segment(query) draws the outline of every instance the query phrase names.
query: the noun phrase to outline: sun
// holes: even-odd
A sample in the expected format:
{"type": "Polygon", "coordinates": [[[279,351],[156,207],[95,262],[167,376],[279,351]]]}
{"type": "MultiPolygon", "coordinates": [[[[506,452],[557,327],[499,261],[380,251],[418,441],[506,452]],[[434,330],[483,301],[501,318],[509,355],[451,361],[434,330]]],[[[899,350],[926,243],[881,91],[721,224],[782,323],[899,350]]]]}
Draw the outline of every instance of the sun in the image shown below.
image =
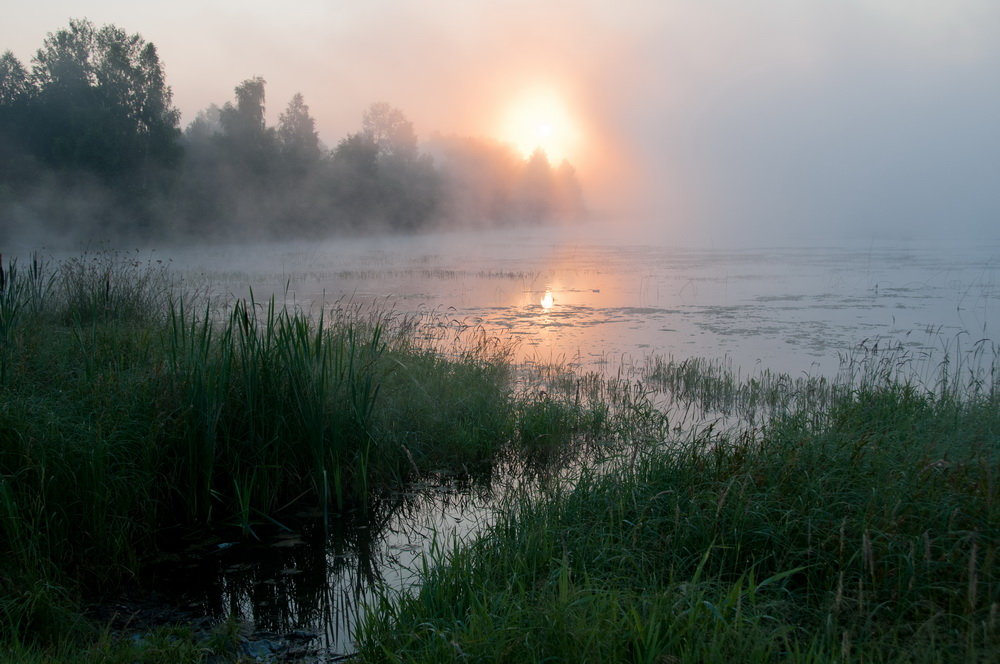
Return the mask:
{"type": "Polygon", "coordinates": [[[553,89],[537,88],[522,91],[507,108],[502,117],[498,131],[498,137],[515,148],[522,157],[527,158],[537,149],[543,150],[550,162],[556,165],[565,159],[572,161],[579,148],[580,138],[579,125],[565,101],[553,89]]]}

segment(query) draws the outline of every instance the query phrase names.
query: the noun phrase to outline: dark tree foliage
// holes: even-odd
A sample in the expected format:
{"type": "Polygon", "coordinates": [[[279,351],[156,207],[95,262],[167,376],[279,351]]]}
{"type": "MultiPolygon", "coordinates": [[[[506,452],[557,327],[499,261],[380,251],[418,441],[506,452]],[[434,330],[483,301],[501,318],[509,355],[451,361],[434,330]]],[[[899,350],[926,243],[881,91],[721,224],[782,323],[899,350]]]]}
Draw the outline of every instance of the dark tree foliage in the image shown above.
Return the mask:
{"type": "Polygon", "coordinates": [[[9,51],[0,56],[0,241],[20,227],[31,227],[53,244],[61,233],[79,240],[129,241],[133,239],[319,237],[345,232],[416,231],[443,224],[482,227],[580,217],[584,207],[574,170],[567,162],[554,169],[540,150],[526,160],[502,144],[477,139],[436,137],[421,147],[412,123],[400,109],[382,101],[372,104],[362,112],[360,128],[328,151],[320,143],[315,122],[301,93],[294,94],[274,126],[267,126],[265,79],[250,77],[235,87],[232,101],[201,111],[183,133],[155,46],[111,24],[99,28],[86,20],[71,20],[66,28],[49,34],[27,68],[9,51]]]}
{"type": "Polygon", "coordinates": [[[12,208],[31,222],[45,224],[55,232],[85,231],[88,223],[105,234],[148,235],[153,218],[151,204],[169,188],[171,175],[179,162],[179,113],[172,105],[172,98],[155,46],[111,24],[98,28],[86,20],[71,20],[68,27],[48,35],[32,60],[30,73],[8,52],[0,60],[0,203],[0,236],[11,233],[15,224],[28,223],[12,214],[12,208]]]}
{"type": "Polygon", "coordinates": [[[372,217],[379,204],[379,168],[378,164],[379,148],[376,142],[366,133],[354,133],[341,140],[334,151],[332,161],[332,179],[335,204],[347,226],[357,228],[361,226],[363,221],[372,217]]]}
{"type": "Polygon", "coordinates": [[[25,141],[25,130],[31,119],[31,97],[34,91],[25,68],[11,51],[7,51],[0,58],[0,204],[13,195],[15,189],[22,189],[38,169],[25,141]]]}
{"type": "Polygon", "coordinates": [[[362,135],[375,149],[375,186],[377,205],[369,213],[378,223],[393,228],[410,231],[428,226],[435,216],[440,200],[440,182],[431,157],[419,153],[412,124],[401,110],[383,102],[373,103],[364,113],[362,120],[362,135]]]}
{"type": "Polygon", "coordinates": [[[184,138],[185,154],[178,197],[185,203],[180,218],[183,227],[200,235],[264,237],[281,233],[282,203],[294,201],[286,187],[285,166],[277,130],[267,126],[265,117],[266,81],[259,76],[243,80],[234,90],[234,102],[227,102],[221,108],[213,106],[201,113],[187,128],[184,138]]]}
{"type": "Polygon", "coordinates": [[[240,171],[239,176],[252,178],[257,186],[261,185],[269,176],[277,155],[277,143],[274,129],[266,127],[265,118],[265,81],[258,76],[244,81],[235,88],[236,105],[227,102],[221,110],[219,118],[221,127],[220,141],[226,161],[240,171]]]}
{"type": "Polygon", "coordinates": [[[12,52],[8,50],[0,57],[0,107],[5,107],[26,101],[33,89],[30,83],[27,71],[12,52]]]}
{"type": "Polygon", "coordinates": [[[107,178],[140,172],[150,167],[174,165],[178,156],[179,112],[171,106],[171,95],[154,45],[111,25],[98,29],[87,20],[73,20],[67,29],[49,34],[33,59],[31,79],[35,89],[31,104],[34,118],[29,133],[32,150],[49,167],[64,170],[81,170],[107,178]]]}
{"type": "Polygon", "coordinates": [[[281,151],[288,169],[293,172],[302,175],[315,168],[321,158],[321,149],[314,119],[309,114],[309,110],[301,93],[296,93],[280,117],[277,132],[281,151]]]}

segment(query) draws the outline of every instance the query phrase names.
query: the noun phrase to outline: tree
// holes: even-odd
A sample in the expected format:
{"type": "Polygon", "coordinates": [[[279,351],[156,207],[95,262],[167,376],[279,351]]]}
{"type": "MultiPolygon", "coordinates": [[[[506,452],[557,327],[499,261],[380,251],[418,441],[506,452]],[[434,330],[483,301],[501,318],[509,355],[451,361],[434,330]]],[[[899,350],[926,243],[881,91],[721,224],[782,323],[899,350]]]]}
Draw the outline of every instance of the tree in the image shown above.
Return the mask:
{"type": "Polygon", "coordinates": [[[339,142],[333,154],[333,172],[335,187],[335,203],[349,224],[357,227],[377,216],[379,167],[378,164],[378,145],[365,132],[349,134],[339,142]]]}
{"type": "Polygon", "coordinates": [[[569,220],[583,218],[587,212],[583,199],[581,186],[576,176],[576,171],[568,161],[564,159],[554,174],[553,183],[553,200],[555,216],[569,220]]]}
{"type": "Polygon", "coordinates": [[[221,110],[217,105],[213,103],[209,107],[198,112],[195,118],[188,126],[184,133],[186,139],[189,144],[196,143],[207,143],[214,136],[221,132],[221,110]]]}
{"type": "Polygon", "coordinates": [[[8,49],[0,58],[0,107],[8,107],[26,100],[32,89],[27,72],[19,60],[8,49]]]}
{"type": "Polygon", "coordinates": [[[379,196],[380,210],[383,220],[394,228],[402,230],[415,230],[427,225],[438,210],[441,201],[442,185],[440,175],[436,169],[432,158],[428,155],[417,155],[411,159],[393,158],[386,159],[379,169],[379,196]]]}
{"type": "Polygon", "coordinates": [[[235,89],[236,107],[228,101],[223,108],[220,118],[222,127],[225,133],[232,136],[241,135],[247,136],[262,135],[265,130],[265,89],[266,81],[260,77],[243,80],[235,89]]]}
{"type": "Polygon", "coordinates": [[[96,83],[93,61],[96,43],[96,30],[93,24],[87,20],[71,19],[68,28],[54,33],[49,33],[33,58],[32,78],[39,89],[46,90],[91,87],[96,83]]]}
{"type": "Polygon", "coordinates": [[[461,136],[439,136],[433,137],[428,146],[440,167],[443,190],[441,213],[447,222],[467,226],[485,226],[507,224],[517,219],[518,212],[513,209],[512,202],[524,164],[524,159],[510,146],[499,141],[461,136]]]}
{"type": "Polygon", "coordinates": [[[24,67],[11,51],[6,51],[0,58],[0,201],[15,189],[35,180],[37,165],[25,140],[25,126],[31,119],[29,104],[34,89],[24,67]]]}
{"type": "Polygon", "coordinates": [[[531,155],[524,166],[518,186],[518,204],[520,221],[536,222],[549,218],[552,212],[553,186],[553,174],[546,153],[539,147],[531,155]]]}
{"type": "Polygon", "coordinates": [[[142,92],[137,97],[136,111],[135,116],[138,121],[140,135],[147,137],[148,143],[154,154],[159,155],[173,163],[179,156],[179,111],[172,106],[172,90],[166,85],[165,77],[155,45],[149,42],[140,50],[137,89],[142,92]]]}
{"type": "Polygon", "coordinates": [[[236,106],[228,101],[221,110],[219,119],[222,130],[222,140],[228,161],[235,167],[255,176],[266,177],[272,170],[277,153],[273,129],[266,128],[265,117],[265,89],[266,81],[259,76],[245,80],[235,88],[236,106]]]}
{"type": "Polygon", "coordinates": [[[35,150],[49,165],[63,169],[80,169],[104,176],[131,175],[146,166],[173,165],[179,153],[179,113],[172,105],[172,93],[168,86],[154,45],[113,25],[106,25],[98,30],[88,20],[71,20],[68,28],[48,35],[33,59],[31,79],[37,91],[33,104],[36,112],[31,130],[35,150]]]}
{"type": "Polygon", "coordinates": [[[417,151],[417,141],[412,124],[405,116],[402,111],[384,102],[375,102],[363,113],[362,126],[362,131],[378,148],[379,157],[390,157],[406,159],[412,159],[416,157],[417,151]]]}
{"type": "Polygon", "coordinates": [[[279,119],[279,123],[277,132],[281,147],[287,161],[294,166],[307,167],[316,163],[320,156],[320,147],[314,119],[309,115],[309,108],[304,102],[302,94],[296,93],[279,119]]]}

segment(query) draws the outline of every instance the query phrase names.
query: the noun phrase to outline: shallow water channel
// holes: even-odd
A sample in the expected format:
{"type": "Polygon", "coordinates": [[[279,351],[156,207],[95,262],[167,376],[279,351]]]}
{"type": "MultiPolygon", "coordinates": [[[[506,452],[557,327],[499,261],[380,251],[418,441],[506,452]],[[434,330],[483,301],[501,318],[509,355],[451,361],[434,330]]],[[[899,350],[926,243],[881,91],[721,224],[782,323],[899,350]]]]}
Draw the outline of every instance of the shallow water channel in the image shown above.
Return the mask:
{"type": "MultiPolygon", "coordinates": [[[[641,380],[641,369],[651,356],[678,358],[703,357],[723,363],[742,378],[764,371],[834,379],[859,344],[883,343],[904,349],[929,379],[942,357],[971,351],[980,339],[995,340],[1000,329],[1000,245],[878,244],[850,247],[787,247],[746,250],[684,249],[620,237],[606,229],[550,229],[481,234],[444,233],[413,238],[356,239],[307,244],[276,244],[177,251],[168,256],[188,287],[224,300],[248,296],[251,288],[258,302],[272,296],[313,313],[348,303],[386,307],[404,314],[429,314],[517,341],[517,360],[526,367],[556,364],[572,370],[641,380]]],[[[496,474],[493,495],[455,484],[426,483],[380,501],[367,516],[272,534],[257,543],[216,543],[213,551],[190,569],[194,583],[182,589],[186,599],[214,615],[238,615],[256,629],[283,635],[302,629],[328,654],[352,651],[352,628],[377,587],[408,588],[416,581],[415,571],[431,547],[471,536],[493,520],[500,496],[518,479],[496,474]]]]}
{"type": "Polygon", "coordinates": [[[378,587],[406,590],[416,585],[423,557],[437,547],[448,547],[473,535],[493,519],[505,488],[498,482],[488,487],[444,481],[422,483],[373,501],[367,512],[330,517],[327,527],[319,514],[297,514],[292,528],[260,527],[259,538],[196,544],[188,554],[164,566],[159,590],[169,602],[198,616],[235,617],[247,627],[252,654],[264,659],[291,646],[331,656],[353,653],[353,629],[363,615],[366,606],[374,604],[378,587]]]}

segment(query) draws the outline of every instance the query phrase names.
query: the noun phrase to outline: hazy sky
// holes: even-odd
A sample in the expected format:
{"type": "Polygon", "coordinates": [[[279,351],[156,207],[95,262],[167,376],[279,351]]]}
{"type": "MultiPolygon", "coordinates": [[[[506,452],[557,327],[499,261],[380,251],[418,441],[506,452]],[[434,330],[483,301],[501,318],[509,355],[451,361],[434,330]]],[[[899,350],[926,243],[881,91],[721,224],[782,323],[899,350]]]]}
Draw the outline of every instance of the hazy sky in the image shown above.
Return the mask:
{"type": "Polygon", "coordinates": [[[422,138],[436,131],[512,139],[511,117],[526,116],[532,132],[565,139],[561,148],[578,168],[595,209],[625,210],[662,236],[722,242],[850,236],[856,239],[939,235],[1000,239],[1000,2],[993,0],[594,0],[560,1],[398,0],[265,2],[89,0],[12,3],[0,28],[0,49],[10,49],[27,64],[47,33],[65,26],[71,17],[87,17],[97,24],[112,23],[156,43],[185,126],[202,107],[231,100],[236,83],[257,74],[267,79],[268,115],[272,123],[295,92],[302,92],[329,147],[358,126],[367,104],[383,99],[405,110],[422,138]]]}

